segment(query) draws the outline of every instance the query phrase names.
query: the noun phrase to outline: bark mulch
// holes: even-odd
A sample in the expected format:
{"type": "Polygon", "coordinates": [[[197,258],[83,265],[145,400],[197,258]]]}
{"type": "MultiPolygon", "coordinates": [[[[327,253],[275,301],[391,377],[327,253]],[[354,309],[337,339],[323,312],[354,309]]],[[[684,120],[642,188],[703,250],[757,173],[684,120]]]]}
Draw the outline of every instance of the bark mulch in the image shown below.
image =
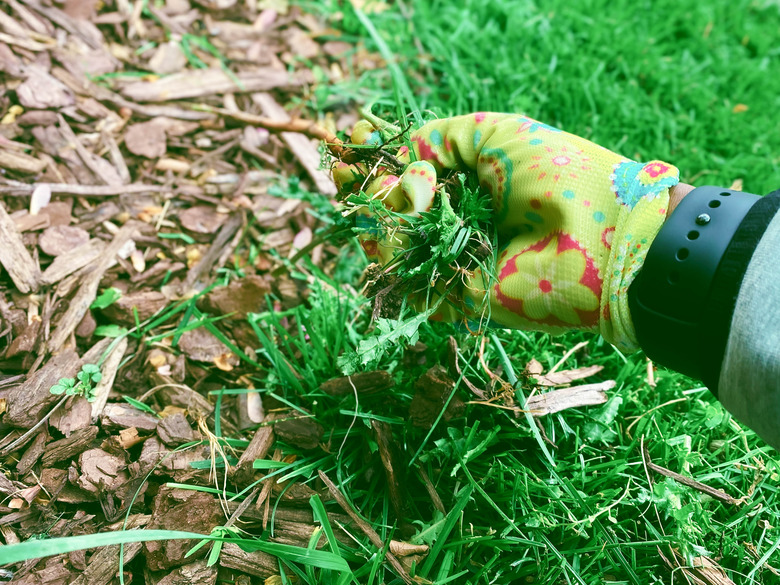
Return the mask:
{"type": "MultiPolygon", "coordinates": [[[[233,349],[253,347],[246,313],[267,310],[266,297],[274,294],[279,309],[299,304],[306,295],[281,262],[307,246],[313,263],[324,267],[339,250],[312,241],[316,221],[301,199],[275,197],[268,189],[282,178],[296,177],[307,190],[333,196],[336,188],[321,164],[320,142],[300,133],[278,131],[297,128],[315,109],[325,113],[317,123],[329,135],[355,123],[355,104],[321,88],[383,62],[360,45],[344,42],[315,17],[283,3],[177,0],[165,2],[2,0],[0,16],[0,310],[0,539],[7,545],[43,535],[51,538],[143,527],[209,533],[214,527],[236,525],[257,535],[269,525],[271,505],[276,505],[272,541],[306,547],[315,528],[309,503],[313,490],[304,486],[262,482],[240,505],[206,493],[167,486],[171,482],[214,487],[213,471],[190,464],[212,458],[215,401],[210,390],[245,383],[245,370],[233,349]],[[198,298],[197,309],[211,315],[226,315],[216,334],[203,327],[151,341],[137,334],[145,324],[238,269],[243,276],[198,298]],[[86,384],[93,400],[68,393],[66,378],[76,384],[97,372],[86,384]],[[271,132],[251,122],[263,119],[271,132]]],[[[245,582],[279,575],[277,558],[226,545],[215,567],[203,560],[208,547],[185,559],[191,540],[126,545],[123,558],[126,582],[158,584],[245,582]]],[[[256,458],[280,458],[275,436],[304,448],[316,447],[324,431],[309,419],[293,419],[251,394],[224,399],[221,415],[222,435],[249,438],[248,446],[228,472],[232,489],[242,490],[262,477],[251,465],[256,458]]],[[[120,549],[115,546],[21,563],[3,574],[14,584],[104,584],[117,581],[120,549]]],[[[333,527],[353,525],[347,514],[332,514],[333,527]]],[[[333,499],[322,482],[321,498],[333,499]]]]}

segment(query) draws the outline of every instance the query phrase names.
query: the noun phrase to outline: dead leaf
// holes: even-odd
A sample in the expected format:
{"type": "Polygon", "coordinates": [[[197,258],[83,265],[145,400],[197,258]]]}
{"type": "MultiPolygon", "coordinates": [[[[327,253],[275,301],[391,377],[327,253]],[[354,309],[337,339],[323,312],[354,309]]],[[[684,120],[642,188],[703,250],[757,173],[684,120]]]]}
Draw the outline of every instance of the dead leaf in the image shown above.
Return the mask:
{"type": "Polygon", "coordinates": [[[220,370],[228,372],[234,370],[233,366],[235,362],[235,357],[233,353],[227,352],[219,355],[214,358],[214,365],[220,370]]]}
{"type": "Polygon", "coordinates": [[[69,252],[87,243],[90,238],[89,233],[78,227],[63,225],[48,227],[41,234],[38,241],[39,248],[46,254],[50,256],[58,256],[64,253],[69,252]]]}
{"type": "Polygon", "coordinates": [[[533,375],[538,385],[545,386],[557,386],[569,384],[574,381],[592,376],[603,370],[603,366],[597,365],[593,365],[575,369],[565,370],[544,375],[533,375]]]}
{"type": "Polygon", "coordinates": [[[125,144],[130,152],[137,155],[152,159],[161,157],[166,154],[167,146],[167,136],[163,127],[154,121],[150,121],[132,125],[128,128],[125,134],[125,144]]]}
{"type": "Polygon", "coordinates": [[[540,375],[544,370],[543,365],[537,360],[534,358],[530,361],[529,361],[525,368],[525,372],[529,375],[536,376],[540,375]]]}
{"type": "Polygon", "coordinates": [[[743,179],[741,178],[736,178],[732,183],[729,189],[737,191],[742,191],[743,189],[743,179]]]}
{"type": "Polygon", "coordinates": [[[79,457],[79,466],[81,473],[77,481],[79,487],[90,492],[97,493],[100,485],[111,490],[115,489],[127,480],[128,476],[124,459],[100,449],[90,449],[82,453],[79,457]]]}
{"type": "Polygon", "coordinates": [[[149,61],[148,66],[150,70],[160,75],[166,75],[179,72],[187,65],[187,59],[183,52],[179,43],[170,41],[157,46],[158,47],[149,61]]]}
{"type": "Polygon", "coordinates": [[[215,233],[225,222],[228,218],[228,215],[223,213],[217,213],[213,206],[199,205],[188,208],[179,214],[179,219],[183,228],[196,233],[209,234],[215,233]]]}
{"type": "Polygon", "coordinates": [[[201,362],[214,363],[219,359],[234,366],[238,365],[238,360],[221,341],[209,331],[201,327],[183,333],[179,341],[178,346],[190,359],[201,362]]]}
{"type": "Polygon", "coordinates": [[[29,71],[29,76],[16,90],[19,103],[26,108],[33,109],[63,108],[75,104],[75,98],[69,89],[61,82],[41,69],[33,67],[29,71]]]}
{"type": "Polygon", "coordinates": [[[427,555],[429,551],[429,545],[417,545],[406,542],[394,540],[390,540],[389,550],[397,557],[404,557],[412,555],[427,555]]]}

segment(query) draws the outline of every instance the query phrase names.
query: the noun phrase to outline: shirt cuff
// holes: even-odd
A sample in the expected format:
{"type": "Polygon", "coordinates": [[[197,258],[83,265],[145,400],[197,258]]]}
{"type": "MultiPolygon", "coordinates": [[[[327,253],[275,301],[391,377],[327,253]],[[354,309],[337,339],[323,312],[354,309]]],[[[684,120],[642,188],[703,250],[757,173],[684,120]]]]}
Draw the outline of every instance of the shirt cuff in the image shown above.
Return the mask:
{"type": "MultiPolygon", "coordinates": [[[[751,428],[768,443],[776,448],[780,448],[780,274],[777,260],[780,249],[780,214],[769,214],[769,226],[761,235],[757,246],[753,250],[739,287],[730,322],[717,388],[719,400],[736,418],[751,428]]],[[[779,191],[769,196],[780,200],[779,191]]]]}

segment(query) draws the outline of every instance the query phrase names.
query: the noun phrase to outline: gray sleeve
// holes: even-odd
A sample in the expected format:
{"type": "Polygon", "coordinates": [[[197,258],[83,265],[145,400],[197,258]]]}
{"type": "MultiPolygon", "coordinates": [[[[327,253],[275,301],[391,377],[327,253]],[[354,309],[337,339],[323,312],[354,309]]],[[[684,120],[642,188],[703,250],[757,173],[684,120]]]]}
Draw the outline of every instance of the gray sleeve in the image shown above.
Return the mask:
{"type": "Polygon", "coordinates": [[[723,405],[740,421],[752,429],[768,443],[780,450],[780,213],[769,225],[754,252],[740,287],[732,319],[718,386],[718,396],[723,405]]]}

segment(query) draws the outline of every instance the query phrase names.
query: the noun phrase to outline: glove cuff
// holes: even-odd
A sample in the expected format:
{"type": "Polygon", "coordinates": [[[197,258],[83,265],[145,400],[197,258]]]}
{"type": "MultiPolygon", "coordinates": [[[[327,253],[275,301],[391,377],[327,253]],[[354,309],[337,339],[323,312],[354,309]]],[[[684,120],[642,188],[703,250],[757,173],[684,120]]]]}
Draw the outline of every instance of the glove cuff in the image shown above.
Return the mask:
{"type": "Polygon", "coordinates": [[[677,168],[660,161],[645,163],[628,161],[617,164],[611,177],[613,189],[621,206],[615,225],[614,231],[610,234],[604,234],[601,238],[610,238],[610,256],[604,277],[599,325],[602,336],[622,351],[635,352],[639,347],[628,304],[628,290],[642,267],[652,243],[665,221],[669,202],[669,189],[679,182],[679,172],[677,168]]]}

